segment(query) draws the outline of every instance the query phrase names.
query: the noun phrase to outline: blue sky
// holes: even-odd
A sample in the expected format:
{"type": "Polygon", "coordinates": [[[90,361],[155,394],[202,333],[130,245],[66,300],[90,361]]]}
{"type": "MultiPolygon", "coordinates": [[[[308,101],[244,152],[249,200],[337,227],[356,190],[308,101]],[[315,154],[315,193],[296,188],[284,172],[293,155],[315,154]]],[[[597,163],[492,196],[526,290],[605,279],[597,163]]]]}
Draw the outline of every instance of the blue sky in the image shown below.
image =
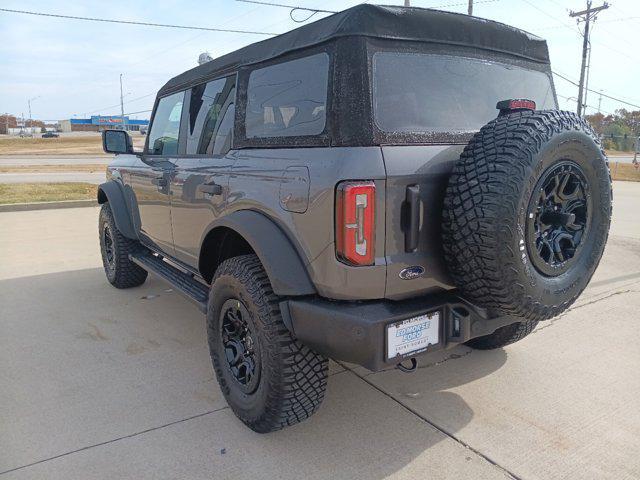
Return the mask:
{"type": "MultiPolygon", "coordinates": [[[[0,12],[0,113],[28,114],[27,99],[38,96],[32,103],[32,114],[35,119],[53,120],[99,114],[119,114],[119,74],[124,73],[125,112],[136,112],[151,109],[155,92],[171,77],[196,65],[198,55],[205,50],[217,56],[268,37],[257,35],[209,32],[99,23],[31,16],[0,12]]],[[[290,19],[288,9],[242,3],[233,0],[193,1],[164,0],[112,1],[107,2],[6,0],[0,6],[6,8],[72,15],[262,31],[281,33],[299,26],[290,19]]],[[[593,30],[590,87],[640,105],[640,51],[637,33],[640,29],[640,14],[636,12],[637,0],[614,0],[612,8],[600,14],[593,30]]],[[[573,79],[578,79],[582,39],[567,11],[584,9],[585,0],[476,0],[474,11],[476,16],[503,22],[534,33],[547,39],[554,69],[573,79]]],[[[362,2],[338,0],[281,0],[277,2],[334,10],[339,10],[362,2]]],[[[433,7],[456,12],[466,12],[466,0],[411,0],[414,6],[433,7]]],[[[568,99],[577,95],[577,88],[561,80],[555,79],[561,108],[575,110],[575,101],[568,99]]],[[[626,106],[603,97],[602,109],[605,114],[626,106]]],[[[598,106],[597,94],[588,94],[589,114],[598,106]]],[[[384,4],[402,4],[404,1],[389,1],[384,4]]],[[[147,118],[149,113],[139,113],[136,117],[147,118]]]]}

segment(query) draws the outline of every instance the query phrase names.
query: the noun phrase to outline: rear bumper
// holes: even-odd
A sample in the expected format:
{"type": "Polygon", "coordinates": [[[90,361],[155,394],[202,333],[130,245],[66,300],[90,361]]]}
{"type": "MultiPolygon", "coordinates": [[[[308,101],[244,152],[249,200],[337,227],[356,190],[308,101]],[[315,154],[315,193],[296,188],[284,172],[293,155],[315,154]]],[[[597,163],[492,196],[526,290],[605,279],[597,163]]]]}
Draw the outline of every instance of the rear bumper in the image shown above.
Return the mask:
{"type": "Polygon", "coordinates": [[[467,302],[453,293],[443,293],[399,302],[383,301],[352,302],[327,300],[318,297],[286,300],[281,303],[281,309],[285,322],[300,341],[327,357],[360,365],[372,371],[377,371],[389,366],[395,365],[407,358],[423,355],[433,351],[451,347],[477,337],[492,333],[498,328],[520,321],[511,317],[490,318],[486,311],[467,302]],[[428,347],[425,351],[417,355],[409,354],[403,357],[387,358],[386,347],[386,328],[389,324],[435,311],[441,311],[439,343],[428,347]]]}

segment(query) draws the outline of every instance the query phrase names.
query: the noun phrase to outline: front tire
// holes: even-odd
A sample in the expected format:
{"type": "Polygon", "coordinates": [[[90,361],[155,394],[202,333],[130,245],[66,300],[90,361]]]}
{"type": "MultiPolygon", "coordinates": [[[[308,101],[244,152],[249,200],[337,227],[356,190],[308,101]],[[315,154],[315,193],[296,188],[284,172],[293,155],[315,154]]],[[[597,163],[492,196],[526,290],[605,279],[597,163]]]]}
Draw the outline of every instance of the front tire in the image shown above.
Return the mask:
{"type": "Polygon", "coordinates": [[[117,228],[109,203],[103,203],[99,217],[99,231],[101,254],[104,268],[107,279],[114,287],[121,289],[131,288],[142,285],[145,281],[148,275],[147,271],[143,269],[129,259],[129,254],[135,251],[139,246],[138,242],[125,237],[117,228]]]}
{"type": "Polygon", "coordinates": [[[210,354],[218,382],[227,402],[238,418],[253,430],[259,433],[271,432],[304,420],[317,411],[324,397],[328,373],[328,360],[294,339],[283,322],[279,307],[279,298],[274,294],[266,273],[256,255],[243,255],[226,260],[218,268],[212,282],[207,315],[207,329],[210,354]]]}

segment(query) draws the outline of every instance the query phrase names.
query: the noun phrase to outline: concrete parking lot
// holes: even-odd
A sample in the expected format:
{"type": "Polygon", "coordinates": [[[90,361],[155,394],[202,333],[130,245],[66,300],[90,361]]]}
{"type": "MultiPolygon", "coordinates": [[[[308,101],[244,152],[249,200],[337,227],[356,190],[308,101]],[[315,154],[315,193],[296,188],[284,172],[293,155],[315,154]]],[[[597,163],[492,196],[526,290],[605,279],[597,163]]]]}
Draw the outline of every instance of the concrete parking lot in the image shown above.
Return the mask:
{"type": "Polygon", "coordinates": [[[97,208],[0,213],[0,478],[4,479],[124,479],[204,478],[379,479],[387,478],[464,479],[640,479],[640,218],[640,183],[614,184],[614,219],[605,256],[587,291],[565,315],[542,324],[524,341],[497,351],[473,351],[464,346],[421,361],[419,370],[411,375],[394,370],[377,373],[332,362],[327,396],[319,413],[303,424],[269,435],[254,434],[232,415],[218,388],[209,361],[203,316],[186,300],[153,277],[141,287],[123,291],[112,288],[104,278],[97,245],[97,208]]]}

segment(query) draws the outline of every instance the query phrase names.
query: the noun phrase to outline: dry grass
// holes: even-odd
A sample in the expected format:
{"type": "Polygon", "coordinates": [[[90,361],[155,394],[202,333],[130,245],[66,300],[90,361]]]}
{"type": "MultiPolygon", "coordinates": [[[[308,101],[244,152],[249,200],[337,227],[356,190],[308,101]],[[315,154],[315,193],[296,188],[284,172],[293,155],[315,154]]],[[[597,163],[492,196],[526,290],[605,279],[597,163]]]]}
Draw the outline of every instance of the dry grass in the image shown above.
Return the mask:
{"type": "Polygon", "coordinates": [[[62,165],[28,165],[0,166],[0,173],[44,173],[67,172],[83,172],[87,173],[102,172],[106,170],[107,165],[106,163],[102,165],[98,164],[84,164],[62,165]]]}
{"type": "Polygon", "coordinates": [[[103,154],[101,137],[97,135],[89,136],[62,136],[58,138],[31,138],[5,137],[0,140],[0,154],[5,155],[35,155],[58,154],[79,154],[98,155],[103,154]]]}
{"type": "Polygon", "coordinates": [[[623,163],[615,162],[615,159],[610,158],[609,160],[611,173],[613,180],[634,181],[640,182],[640,169],[636,169],[633,164],[629,163],[623,163]]]}
{"type": "MultiPolygon", "coordinates": [[[[4,136],[0,137],[0,155],[103,155],[102,140],[100,134],[78,135],[73,135],[67,136],[63,134],[58,138],[30,138],[10,137],[4,136]]],[[[135,132],[131,132],[134,148],[141,150],[144,145],[145,137],[135,132]]]]}
{"type": "Polygon", "coordinates": [[[0,184],[0,204],[5,204],[26,203],[56,201],[90,199],[95,199],[97,186],[86,183],[24,183],[20,184],[0,184]]]}

